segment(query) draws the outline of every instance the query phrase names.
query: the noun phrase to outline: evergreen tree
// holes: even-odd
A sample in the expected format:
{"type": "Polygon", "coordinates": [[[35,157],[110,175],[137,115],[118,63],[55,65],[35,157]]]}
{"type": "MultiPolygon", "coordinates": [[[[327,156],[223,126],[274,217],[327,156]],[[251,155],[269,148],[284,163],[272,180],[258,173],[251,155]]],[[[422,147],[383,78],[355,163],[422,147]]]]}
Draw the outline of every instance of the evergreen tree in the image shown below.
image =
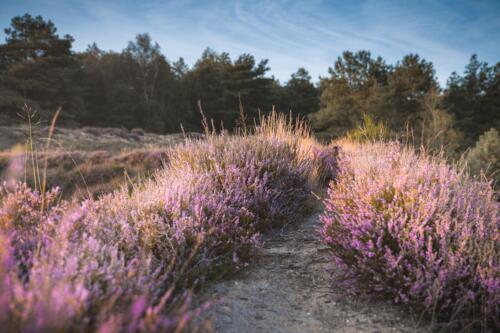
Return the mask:
{"type": "Polygon", "coordinates": [[[4,30],[6,36],[5,43],[0,45],[0,89],[2,96],[8,97],[0,99],[0,110],[12,117],[18,112],[24,103],[32,106],[45,119],[49,118],[59,106],[63,106],[62,120],[78,120],[84,117],[85,110],[81,96],[81,90],[78,83],[81,77],[81,73],[78,63],[71,50],[73,39],[69,34],[59,38],[54,24],[50,21],[45,21],[41,16],[33,17],[28,14],[12,18],[10,27],[4,30]]]}
{"type": "Polygon", "coordinates": [[[368,115],[375,121],[386,125],[391,132],[404,132],[407,124],[414,126],[422,121],[423,107],[423,98],[430,92],[439,88],[435,76],[433,65],[415,54],[411,54],[406,56],[394,66],[387,65],[382,58],[372,58],[368,51],[360,51],[356,53],[344,52],[342,57],[337,60],[334,67],[330,69],[330,77],[322,79],[320,83],[321,97],[320,111],[311,115],[310,118],[315,129],[328,132],[334,136],[339,136],[354,128],[362,122],[363,115],[368,115]]]}
{"type": "Polygon", "coordinates": [[[387,76],[390,69],[380,57],[376,58],[372,58],[371,53],[367,51],[359,51],[355,53],[349,51],[345,51],[342,56],[337,59],[333,68],[329,69],[330,78],[321,78],[320,87],[322,91],[320,99],[320,110],[309,117],[315,129],[328,132],[335,136],[339,136],[344,134],[362,121],[363,114],[373,114],[373,100],[376,98],[379,91],[379,87],[387,84],[387,76]]]}
{"type": "Polygon", "coordinates": [[[306,116],[319,110],[319,94],[318,90],[311,81],[311,77],[308,72],[308,71],[303,68],[299,68],[296,72],[292,74],[290,79],[287,82],[284,88],[285,89],[286,109],[291,111],[293,116],[299,116],[304,119],[306,116]]]}
{"type": "Polygon", "coordinates": [[[179,131],[181,119],[179,117],[180,111],[176,109],[174,101],[177,81],[174,71],[160,51],[158,44],[152,42],[148,34],[139,34],[122,53],[100,51],[95,45],[90,47],[80,57],[85,75],[85,100],[91,113],[87,118],[88,124],[97,124],[110,126],[141,127],[151,131],[164,132],[179,131]]]}
{"type": "Polygon", "coordinates": [[[458,75],[455,71],[449,78],[446,91],[445,104],[457,118],[457,124],[461,130],[465,132],[471,143],[481,134],[492,126],[500,130],[500,62],[494,66],[490,66],[485,62],[478,61],[477,55],[473,55],[465,69],[463,76],[458,75]]]}
{"type": "Polygon", "coordinates": [[[222,122],[225,128],[232,128],[239,117],[240,100],[243,106],[248,119],[256,117],[259,110],[270,110],[274,102],[271,95],[273,80],[265,76],[268,70],[267,60],[262,60],[257,64],[253,56],[246,54],[241,55],[233,62],[227,53],[219,53],[207,48],[192,69],[183,78],[185,88],[188,94],[187,113],[193,115],[192,123],[199,123],[200,117],[198,110],[198,102],[200,100],[205,117],[213,119],[218,127],[222,122]]]}
{"type": "Polygon", "coordinates": [[[396,130],[406,127],[406,124],[414,124],[419,121],[423,111],[423,99],[429,92],[438,90],[438,84],[436,80],[433,64],[421,58],[416,53],[407,55],[392,68],[387,77],[387,85],[381,88],[377,103],[377,108],[374,112],[380,120],[384,121],[391,129],[396,130]]]}
{"type": "Polygon", "coordinates": [[[160,51],[160,47],[157,43],[153,43],[149,35],[145,34],[137,34],[135,42],[129,42],[128,47],[121,53],[126,65],[129,85],[129,94],[132,94],[134,102],[131,108],[131,117],[133,120],[133,125],[157,131],[165,131],[166,128],[174,127],[179,120],[168,107],[170,100],[170,89],[175,79],[175,75],[170,65],[160,51]]]}

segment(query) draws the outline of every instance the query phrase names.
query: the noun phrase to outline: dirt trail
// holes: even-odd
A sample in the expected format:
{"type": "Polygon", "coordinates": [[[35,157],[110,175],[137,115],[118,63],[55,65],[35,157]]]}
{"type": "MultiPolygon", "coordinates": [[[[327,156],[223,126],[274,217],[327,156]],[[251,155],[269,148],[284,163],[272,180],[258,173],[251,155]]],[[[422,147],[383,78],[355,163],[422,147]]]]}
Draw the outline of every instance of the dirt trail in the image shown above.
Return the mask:
{"type": "Polygon", "coordinates": [[[259,258],[246,269],[241,271],[227,280],[219,282],[205,289],[199,299],[223,298],[208,313],[216,332],[333,332],[423,332],[422,327],[418,328],[408,314],[387,303],[350,297],[341,289],[335,286],[327,269],[331,269],[328,251],[317,237],[315,227],[318,222],[318,215],[312,215],[300,223],[290,225],[267,236],[259,258]]]}

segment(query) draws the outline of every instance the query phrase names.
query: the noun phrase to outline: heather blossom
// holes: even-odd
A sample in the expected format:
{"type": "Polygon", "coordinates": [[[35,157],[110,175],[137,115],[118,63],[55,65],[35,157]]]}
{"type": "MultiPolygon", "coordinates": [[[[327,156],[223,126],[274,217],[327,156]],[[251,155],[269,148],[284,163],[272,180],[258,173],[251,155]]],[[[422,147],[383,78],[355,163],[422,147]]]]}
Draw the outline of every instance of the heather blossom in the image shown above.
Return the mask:
{"type": "Polygon", "coordinates": [[[190,290],[207,280],[236,269],[251,259],[259,242],[260,234],[270,228],[290,221],[301,212],[303,202],[309,197],[312,186],[314,163],[308,156],[313,142],[305,130],[294,127],[275,114],[263,120],[260,128],[253,133],[232,136],[211,134],[203,141],[188,141],[168,150],[168,165],[156,172],[153,178],[93,200],[72,203],[60,200],[60,192],[57,188],[42,195],[22,184],[0,188],[0,326],[10,332],[33,331],[163,332],[189,330],[193,319],[204,307],[192,309],[190,305],[190,290]]]}
{"type": "Polygon", "coordinates": [[[351,290],[381,293],[398,302],[408,304],[422,310],[436,322],[451,327],[467,327],[485,330],[499,325],[500,289],[500,266],[498,253],[500,238],[500,207],[490,182],[471,179],[462,169],[449,165],[440,158],[420,155],[395,143],[385,144],[374,143],[359,145],[346,144],[339,160],[339,172],[336,181],[330,183],[325,211],[321,218],[323,224],[321,231],[324,240],[331,248],[334,260],[340,269],[339,279],[351,290]]]}

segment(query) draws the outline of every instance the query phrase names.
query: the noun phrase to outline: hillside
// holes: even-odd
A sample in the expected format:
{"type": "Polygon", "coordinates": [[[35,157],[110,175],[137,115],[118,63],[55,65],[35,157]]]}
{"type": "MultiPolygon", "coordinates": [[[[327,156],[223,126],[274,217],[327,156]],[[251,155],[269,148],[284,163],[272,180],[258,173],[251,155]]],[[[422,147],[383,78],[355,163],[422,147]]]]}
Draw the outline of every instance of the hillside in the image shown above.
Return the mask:
{"type": "MultiPolygon", "coordinates": [[[[121,186],[127,178],[135,179],[148,176],[155,170],[161,167],[166,160],[168,148],[181,142],[187,137],[201,137],[196,133],[161,135],[145,132],[139,129],[131,130],[116,128],[84,127],[79,129],[72,128],[56,127],[50,142],[48,160],[47,181],[49,186],[60,186],[65,197],[70,198],[76,191],[79,197],[95,197],[100,194],[107,193],[121,186]]],[[[0,175],[8,178],[9,166],[14,162],[22,161],[24,171],[18,174],[19,180],[26,181],[33,187],[40,176],[33,171],[33,161],[41,168],[44,162],[49,128],[42,126],[34,126],[30,129],[29,125],[15,125],[11,126],[0,126],[0,175]]]]}

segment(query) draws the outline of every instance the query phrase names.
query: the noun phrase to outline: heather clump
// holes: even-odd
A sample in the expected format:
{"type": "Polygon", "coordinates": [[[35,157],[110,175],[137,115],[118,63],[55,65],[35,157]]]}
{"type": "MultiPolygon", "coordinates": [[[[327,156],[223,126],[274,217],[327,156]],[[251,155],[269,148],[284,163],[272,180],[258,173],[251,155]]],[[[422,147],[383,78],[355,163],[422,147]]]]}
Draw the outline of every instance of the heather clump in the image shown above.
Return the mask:
{"type": "Polygon", "coordinates": [[[5,186],[0,189],[0,291],[0,325],[10,331],[97,331],[101,332],[178,331],[192,328],[192,320],[203,308],[190,310],[190,291],[205,281],[242,267],[252,258],[262,232],[290,221],[301,212],[303,203],[310,195],[313,165],[309,158],[309,148],[314,141],[304,133],[293,136],[293,128],[276,115],[271,119],[262,119],[262,126],[255,131],[234,136],[210,134],[204,140],[188,141],[168,150],[168,164],[150,179],[138,184],[125,184],[122,189],[94,200],[72,203],[61,200],[58,188],[43,194],[24,185],[5,186]]]}
{"type": "Polygon", "coordinates": [[[201,228],[210,235],[206,241],[215,240],[220,251],[215,256],[222,258],[230,256],[233,261],[246,256],[246,248],[255,241],[259,233],[272,226],[276,226],[287,222],[299,212],[302,204],[309,194],[310,186],[308,181],[310,165],[307,161],[297,159],[297,146],[287,144],[277,140],[270,140],[258,137],[249,137],[240,139],[223,138],[201,145],[184,147],[189,151],[181,149],[172,154],[172,173],[181,178],[183,184],[193,184],[192,193],[170,194],[170,206],[179,207],[175,214],[191,217],[189,222],[182,222],[182,228],[190,225],[196,228],[201,228]],[[184,204],[187,196],[192,198],[190,204],[184,204]],[[197,158],[195,164],[189,157],[197,158]],[[191,218],[202,219],[194,222],[191,218]]]}
{"type": "Polygon", "coordinates": [[[23,276],[27,274],[32,264],[33,256],[34,252],[41,242],[47,242],[44,236],[52,225],[51,221],[60,217],[63,213],[64,207],[58,204],[59,188],[54,188],[44,195],[45,207],[42,212],[42,197],[39,192],[33,191],[24,184],[16,184],[11,186],[4,182],[0,187],[0,231],[9,236],[11,241],[14,245],[13,252],[19,267],[18,267],[23,276]]]}
{"type": "Polygon", "coordinates": [[[107,332],[120,332],[127,327],[156,327],[158,331],[168,328],[173,330],[190,316],[186,303],[187,296],[174,296],[167,289],[165,276],[141,249],[130,255],[120,247],[120,238],[109,238],[109,226],[104,225],[97,227],[99,223],[91,213],[93,201],[74,206],[56,200],[57,190],[45,194],[46,211],[41,211],[41,196],[39,192],[30,190],[23,184],[12,189],[2,188],[2,204],[0,208],[1,224],[0,235],[2,242],[0,246],[0,282],[2,315],[0,319],[3,328],[8,332],[29,331],[43,332],[96,330],[105,327],[107,332]],[[141,301],[141,315],[125,315],[141,301]],[[167,304],[171,311],[164,311],[167,304]],[[182,313],[176,313],[182,307],[182,313]]]}
{"type": "Polygon", "coordinates": [[[324,187],[326,185],[331,181],[335,179],[338,171],[338,163],[339,147],[335,145],[330,145],[326,146],[314,146],[311,151],[312,156],[314,177],[319,185],[324,187]]]}
{"type": "Polygon", "coordinates": [[[463,171],[449,165],[441,159],[417,154],[412,150],[403,148],[397,144],[367,144],[359,145],[350,143],[342,152],[339,162],[339,171],[336,181],[330,183],[325,211],[321,218],[323,224],[321,231],[324,240],[330,247],[335,261],[339,267],[339,277],[351,290],[379,293],[387,296],[397,302],[408,304],[423,311],[437,324],[449,329],[458,327],[485,330],[499,325],[500,287],[500,266],[498,252],[500,220],[499,206],[490,183],[472,179],[463,171]]]}
{"type": "MultiPolygon", "coordinates": [[[[212,136],[205,141],[188,142],[173,149],[169,155],[169,164],[167,168],[157,173],[153,179],[134,189],[131,194],[128,188],[101,199],[100,215],[108,216],[109,221],[122,220],[136,232],[136,242],[159,262],[169,266],[177,280],[199,282],[209,276],[213,277],[241,266],[251,257],[261,233],[271,227],[280,225],[289,221],[301,211],[303,202],[308,198],[311,186],[310,178],[311,164],[307,159],[298,158],[300,148],[298,142],[286,142],[277,138],[267,138],[257,135],[240,136],[212,136]]],[[[135,242],[128,240],[122,245],[132,251],[129,246],[135,242]]]]}

